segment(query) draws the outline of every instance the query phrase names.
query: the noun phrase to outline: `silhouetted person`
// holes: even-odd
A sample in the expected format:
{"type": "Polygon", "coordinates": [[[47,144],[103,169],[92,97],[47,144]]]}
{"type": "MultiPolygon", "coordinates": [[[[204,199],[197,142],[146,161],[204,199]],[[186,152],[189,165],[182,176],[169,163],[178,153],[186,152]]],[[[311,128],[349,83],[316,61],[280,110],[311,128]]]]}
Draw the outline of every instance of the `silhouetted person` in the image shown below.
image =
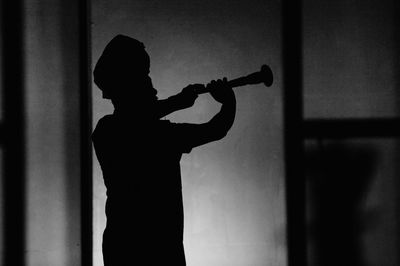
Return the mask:
{"type": "Polygon", "coordinates": [[[107,223],[103,236],[103,255],[105,266],[128,265],[185,265],[183,242],[183,208],[181,187],[180,160],[183,153],[189,153],[194,147],[223,138],[231,127],[235,116],[236,103],[233,91],[227,84],[226,79],[211,82],[212,94],[214,99],[222,104],[220,111],[207,123],[200,124],[174,123],[160,118],[174,111],[192,106],[197,96],[195,91],[196,85],[189,85],[180,93],[165,100],[158,100],[149,75],[150,59],[141,42],[126,36],[118,35],[107,45],[94,70],[94,81],[103,93],[103,98],[111,99],[115,109],[114,113],[100,119],[92,135],[95,151],[101,166],[107,191],[106,213],[107,223]]]}

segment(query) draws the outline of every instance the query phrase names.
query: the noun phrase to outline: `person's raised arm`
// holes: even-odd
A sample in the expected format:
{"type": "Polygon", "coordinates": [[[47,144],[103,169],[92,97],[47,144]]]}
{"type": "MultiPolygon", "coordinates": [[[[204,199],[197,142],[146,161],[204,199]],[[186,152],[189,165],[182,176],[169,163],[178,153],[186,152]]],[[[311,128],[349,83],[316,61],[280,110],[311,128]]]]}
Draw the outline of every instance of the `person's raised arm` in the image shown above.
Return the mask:
{"type": "Polygon", "coordinates": [[[164,117],[173,112],[191,107],[192,107],[198,95],[196,92],[196,87],[199,86],[204,86],[200,84],[191,84],[184,88],[183,88],[181,92],[177,94],[166,99],[160,100],[158,101],[157,106],[157,117],[160,118],[164,117]]]}
{"type": "Polygon", "coordinates": [[[207,123],[205,125],[217,139],[223,138],[227,133],[232,126],[235,118],[236,110],[236,100],[235,95],[231,87],[229,86],[226,78],[222,79],[224,80],[213,81],[210,83],[211,89],[210,95],[218,102],[222,104],[220,111],[207,123]]]}
{"type": "Polygon", "coordinates": [[[192,124],[187,126],[187,136],[190,140],[191,147],[195,147],[214,141],[221,139],[226,136],[227,133],[232,126],[235,118],[236,110],[236,99],[234,93],[232,89],[228,84],[228,83],[225,77],[223,80],[213,81],[209,84],[208,83],[208,88],[210,88],[210,93],[214,99],[218,102],[222,104],[220,111],[212,118],[209,122],[201,124],[192,124]]]}

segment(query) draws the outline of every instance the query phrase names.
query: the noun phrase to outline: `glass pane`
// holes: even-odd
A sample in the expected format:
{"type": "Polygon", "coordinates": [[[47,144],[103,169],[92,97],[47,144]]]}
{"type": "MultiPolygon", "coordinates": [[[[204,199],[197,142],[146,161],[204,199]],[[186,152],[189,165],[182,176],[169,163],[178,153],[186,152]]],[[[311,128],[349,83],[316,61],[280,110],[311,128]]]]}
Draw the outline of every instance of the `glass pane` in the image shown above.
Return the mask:
{"type": "Polygon", "coordinates": [[[308,208],[308,228],[310,265],[343,265],[343,260],[348,265],[364,266],[365,265],[378,266],[382,265],[395,266],[400,262],[398,257],[399,225],[398,221],[399,211],[398,197],[399,193],[399,178],[400,169],[398,164],[400,144],[399,140],[359,139],[343,141],[309,141],[306,146],[307,156],[308,208]]]}
{"type": "MultiPolygon", "coordinates": [[[[192,266],[235,265],[286,265],[284,197],[282,146],[282,108],[280,85],[277,83],[267,90],[263,85],[248,86],[236,89],[237,103],[237,114],[234,126],[223,140],[195,148],[189,155],[182,156],[181,165],[185,218],[184,241],[187,264],[192,266]]],[[[121,33],[138,39],[144,43],[151,58],[150,76],[161,100],[175,94],[190,83],[205,83],[225,76],[229,79],[249,74],[258,70],[262,64],[269,64],[274,71],[276,80],[280,80],[281,57],[280,28],[280,1],[179,1],[159,1],[156,6],[153,1],[101,1],[92,1],[93,26],[92,30],[93,68],[106,44],[117,34],[121,33]]],[[[94,155],[94,266],[102,265],[101,242],[106,219],[104,213],[106,196],[101,170],[94,155]]],[[[205,123],[218,112],[219,106],[208,94],[199,96],[193,108],[169,115],[167,119],[176,122],[205,123]]],[[[94,127],[101,117],[113,111],[111,103],[101,98],[101,91],[93,84],[93,115],[94,127]]],[[[142,114],[132,116],[133,121],[142,114]]]]}
{"type": "Polygon", "coordinates": [[[304,92],[305,114],[307,118],[375,117],[393,117],[398,115],[399,80],[398,76],[399,68],[398,57],[399,53],[398,22],[398,9],[395,5],[396,1],[389,0],[375,1],[348,1],[344,0],[332,1],[304,0],[304,92]]]}

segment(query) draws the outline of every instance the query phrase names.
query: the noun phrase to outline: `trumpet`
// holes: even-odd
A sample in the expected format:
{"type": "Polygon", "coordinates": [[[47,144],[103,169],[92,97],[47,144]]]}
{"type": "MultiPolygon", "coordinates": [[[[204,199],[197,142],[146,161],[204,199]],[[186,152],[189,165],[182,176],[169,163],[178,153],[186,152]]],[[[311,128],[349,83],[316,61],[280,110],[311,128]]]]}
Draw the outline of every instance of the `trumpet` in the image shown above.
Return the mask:
{"type": "MultiPolygon", "coordinates": [[[[246,76],[241,77],[234,79],[228,81],[228,85],[232,87],[238,87],[247,85],[258,84],[262,83],[266,86],[269,87],[272,85],[273,81],[273,75],[272,71],[269,66],[265,65],[262,65],[261,70],[257,72],[252,73],[246,76]]],[[[195,91],[197,94],[201,94],[210,92],[211,90],[210,86],[207,86],[200,84],[196,87],[195,91]]]]}

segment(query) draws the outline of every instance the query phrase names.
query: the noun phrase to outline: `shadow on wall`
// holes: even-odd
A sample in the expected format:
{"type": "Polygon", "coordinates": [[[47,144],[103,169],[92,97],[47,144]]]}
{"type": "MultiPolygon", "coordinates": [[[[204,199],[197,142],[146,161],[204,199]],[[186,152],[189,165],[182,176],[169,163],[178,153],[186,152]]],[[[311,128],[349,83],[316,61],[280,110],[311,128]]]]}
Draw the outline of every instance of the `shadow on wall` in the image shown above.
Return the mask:
{"type": "Polygon", "coordinates": [[[377,154],[375,150],[365,145],[348,145],[335,143],[323,145],[320,141],[315,149],[307,149],[306,162],[306,173],[308,185],[309,209],[309,225],[308,229],[309,245],[309,259],[313,265],[335,266],[340,265],[366,266],[366,255],[362,247],[362,239],[366,232],[372,229],[378,218],[374,210],[369,211],[364,208],[367,194],[375,171],[377,154]]]}

